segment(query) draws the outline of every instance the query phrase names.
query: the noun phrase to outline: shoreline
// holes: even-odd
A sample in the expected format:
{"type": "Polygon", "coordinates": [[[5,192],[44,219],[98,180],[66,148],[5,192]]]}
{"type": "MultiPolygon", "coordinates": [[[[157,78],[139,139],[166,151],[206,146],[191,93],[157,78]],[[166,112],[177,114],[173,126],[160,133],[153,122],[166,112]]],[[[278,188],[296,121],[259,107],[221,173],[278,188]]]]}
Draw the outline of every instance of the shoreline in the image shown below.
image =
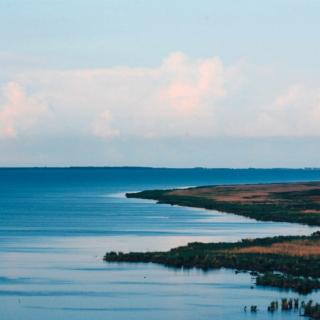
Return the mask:
{"type": "Polygon", "coordinates": [[[306,294],[310,293],[314,290],[320,289],[320,261],[318,253],[320,250],[320,232],[318,231],[309,236],[280,236],[264,238],[250,239],[246,239],[236,242],[203,243],[197,242],[189,243],[188,245],[175,248],[168,251],[142,252],[131,252],[127,253],[117,252],[109,252],[105,254],[104,260],[108,262],[154,263],[175,269],[190,269],[194,268],[206,271],[224,268],[229,269],[233,269],[236,273],[243,272],[251,272],[256,279],[256,285],[261,286],[270,286],[285,289],[291,289],[302,294],[306,294]],[[295,250],[308,250],[315,250],[316,254],[304,255],[295,254],[295,250]],[[288,250],[281,253],[274,250],[277,246],[281,249],[288,250]],[[255,251],[258,249],[270,250],[270,252],[263,252],[255,251]],[[302,248],[297,248],[299,244],[302,248]]]}
{"type": "Polygon", "coordinates": [[[159,203],[212,210],[239,215],[261,221],[283,222],[303,224],[311,226],[320,226],[320,182],[296,182],[292,183],[274,183],[223,185],[194,187],[181,189],[149,190],[131,193],[126,193],[126,198],[133,198],[151,200],[157,201],[159,203]]]}
{"type": "MultiPolygon", "coordinates": [[[[132,252],[128,253],[116,252],[105,253],[104,260],[108,262],[136,262],[155,263],[175,268],[198,268],[204,270],[224,268],[253,273],[256,279],[256,286],[271,286],[279,288],[288,289],[304,294],[320,289],[320,230],[309,236],[278,236],[266,238],[248,239],[237,242],[207,243],[193,243],[164,252],[132,252]]],[[[221,211],[251,218],[262,221],[289,222],[314,226],[320,226],[320,182],[296,182],[294,183],[281,183],[194,187],[185,189],[151,190],[125,194],[129,198],[136,198],[152,200],[167,204],[221,211]]]]}

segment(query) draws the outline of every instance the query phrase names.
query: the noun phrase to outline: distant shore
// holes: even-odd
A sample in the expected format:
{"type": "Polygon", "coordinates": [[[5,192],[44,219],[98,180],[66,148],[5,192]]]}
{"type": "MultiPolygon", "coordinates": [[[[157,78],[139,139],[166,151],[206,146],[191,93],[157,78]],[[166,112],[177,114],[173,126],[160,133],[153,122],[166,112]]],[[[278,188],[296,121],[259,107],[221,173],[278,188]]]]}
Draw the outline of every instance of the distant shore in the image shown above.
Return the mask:
{"type": "Polygon", "coordinates": [[[218,186],[207,186],[183,189],[161,190],[151,190],[134,193],[126,193],[127,198],[136,198],[156,200],[160,203],[209,209],[240,215],[262,221],[287,222],[304,224],[312,226],[320,226],[320,182],[301,182],[299,183],[283,183],[261,184],[236,185],[218,186]]]}

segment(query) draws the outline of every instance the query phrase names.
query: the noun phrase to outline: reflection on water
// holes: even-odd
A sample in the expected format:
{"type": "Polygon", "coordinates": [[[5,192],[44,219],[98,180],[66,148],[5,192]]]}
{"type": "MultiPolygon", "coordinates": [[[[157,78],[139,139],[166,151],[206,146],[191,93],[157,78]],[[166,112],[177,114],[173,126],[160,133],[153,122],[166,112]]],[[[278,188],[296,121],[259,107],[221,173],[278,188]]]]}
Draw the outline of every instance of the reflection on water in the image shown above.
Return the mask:
{"type": "MultiPolygon", "coordinates": [[[[102,259],[104,252],[112,250],[130,251],[137,250],[165,250],[194,241],[235,241],[245,237],[259,237],[278,234],[309,234],[317,228],[282,223],[260,222],[237,216],[210,211],[155,204],[155,202],[123,198],[131,177],[114,179],[117,174],[112,172],[113,181],[106,178],[105,183],[94,179],[88,184],[88,176],[84,179],[48,177],[30,182],[28,188],[15,176],[16,181],[8,184],[4,179],[0,180],[0,193],[4,196],[0,198],[0,293],[1,319],[25,320],[88,319],[94,320],[107,319],[233,319],[296,319],[295,313],[269,315],[266,311],[253,315],[243,312],[243,305],[256,303],[261,309],[265,309],[271,300],[294,294],[268,288],[251,288],[252,280],[249,274],[236,274],[231,270],[220,270],[205,272],[198,270],[175,270],[152,264],[130,264],[104,263],[102,259]]],[[[130,186],[130,190],[140,190],[148,187],[162,187],[164,183],[154,178],[151,186],[149,174],[130,186]]],[[[189,181],[172,180],[165,184],[186,185],[189,181]]],[[[316,299],[320,297],[317,293],[310,296],[316,299]]],[[[202,184],[209,184],[206,179],[202,184]]]]}

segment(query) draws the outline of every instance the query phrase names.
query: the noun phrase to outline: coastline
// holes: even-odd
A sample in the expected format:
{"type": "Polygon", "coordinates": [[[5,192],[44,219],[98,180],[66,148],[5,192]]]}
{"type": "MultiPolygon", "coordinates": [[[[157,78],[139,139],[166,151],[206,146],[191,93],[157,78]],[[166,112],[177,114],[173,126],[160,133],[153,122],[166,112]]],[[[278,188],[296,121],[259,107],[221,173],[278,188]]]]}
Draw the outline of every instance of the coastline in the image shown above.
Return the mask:
{"type": "Polygon", "coordinates": [[[289,289],[304,294],[310,293],[315,289],[320,289],[320,259],[318,253],[320,249],[320,232],[316,232],[310,236],[284,236],[254,239],[247,239],[237,242],[203,243],[195,242],[163,252],[131,252],[127,253],[117,252],[107,252],[103,259],[108,262],[113,262],[154,263],[177,269],[186,269],[197,268],[205,271],[223,268],[233,269],[237,272],[252,272],[252,275],[256,277],[256,284],[262,286],[271,286],[285,289],[289,289]],[[307,252],[309,246],[309,250],[316,249],[316,254],[303,254],[303,251],[307,252]],[[274,247],[282,248],[283,252],[279,252],[274,251],[274,247]],[[265,253],[262,249],[271,251],[265,253]],[[292,249],[290,252],[290,245],[292,249]]]}
{"type": "Polygon", "coordinates": [[[320,182],[302,182],[297,183],[281,183],[259,184],[228,185],[208,186],[196,187],[181,189],[155,190],[149,190],[132,193],[126,193],[126,198],[137,198],[141,199],[154,200],[159,203],[212,210],[215,210],[226,213],[230,213],[262,221],[284,222],[304,224],[311,226],[320,226],[320,182]]]}
{"type": "MultiPolygon", "coordinates": [[[[286,289],[291,289],[302,294],[306,294],[320,288],[320,232],[316,232],[309,236],[276,236],[271,238],[249,239],[231,243],[193,243],[164,252],[136,252],[124,253],[109,252],[104,256],[104,260],[110,262],[135,262],[156,263],[175,268],[198,268],[204,270],[227,268],[241,271],[252,272],[256,279],[256,286],[271,286],[286,289]]],[[[320,182],[304,182],[302,183],[286,183],[216,186],[197,187],[184,189],[158,190],[151,190],[125,194],[129,198],[138,198],[158,201],[158,203],[217,210],[240,215],[262,221],[289,222],[316,226],[320,226],[320,215],[318,211],[320,207],[320,182]],[[230,202],[230,196],[234,201],[230,202]]]]}

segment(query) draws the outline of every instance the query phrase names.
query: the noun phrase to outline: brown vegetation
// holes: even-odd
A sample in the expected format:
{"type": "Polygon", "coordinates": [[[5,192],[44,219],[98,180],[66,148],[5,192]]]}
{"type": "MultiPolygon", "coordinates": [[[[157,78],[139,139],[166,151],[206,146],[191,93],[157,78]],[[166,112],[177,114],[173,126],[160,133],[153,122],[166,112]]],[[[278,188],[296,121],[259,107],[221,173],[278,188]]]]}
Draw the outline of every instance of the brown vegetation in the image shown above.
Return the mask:
{"type": "Polygon", "coordinates": [[[229,252],[238,253],[246,253],[269,254],[280,254],[284,255],[305,257],[312,256],[320,256],[320,240],[298,240],[296,241],[291,241],[279,243],[275,243],[269,246],[256,246],[241,248],[237,248],[229,252]]]}
{"type": "MultiPolygon", "coordinates": [[[[168,195],[201,197],[223,202],[235,202],[244,204],[259,203],[269,203],[276,204],[287,200],[282,197],[277,197],[278,194],[297,192],[314,191],[318,190],[320,192],[320,183],[293,183],[289,184],[283,183],[285,184],[267,184],[245,185],[235,185],[202,187],[185,189],[179,189],[168,192],[168,195]]],[[[310,201],[320,204],[320,196],[310,196],[310,201]]],[[[320,213],[319,209],[312,212],[305,212],[308,213],[320,213]]]]}
{"type": "Polygon", "coordinates": [[[307,210],[303,210],[303,213],[308,214],[320,214],[320,210],[310,209],[305,209],[307,210]]]}

